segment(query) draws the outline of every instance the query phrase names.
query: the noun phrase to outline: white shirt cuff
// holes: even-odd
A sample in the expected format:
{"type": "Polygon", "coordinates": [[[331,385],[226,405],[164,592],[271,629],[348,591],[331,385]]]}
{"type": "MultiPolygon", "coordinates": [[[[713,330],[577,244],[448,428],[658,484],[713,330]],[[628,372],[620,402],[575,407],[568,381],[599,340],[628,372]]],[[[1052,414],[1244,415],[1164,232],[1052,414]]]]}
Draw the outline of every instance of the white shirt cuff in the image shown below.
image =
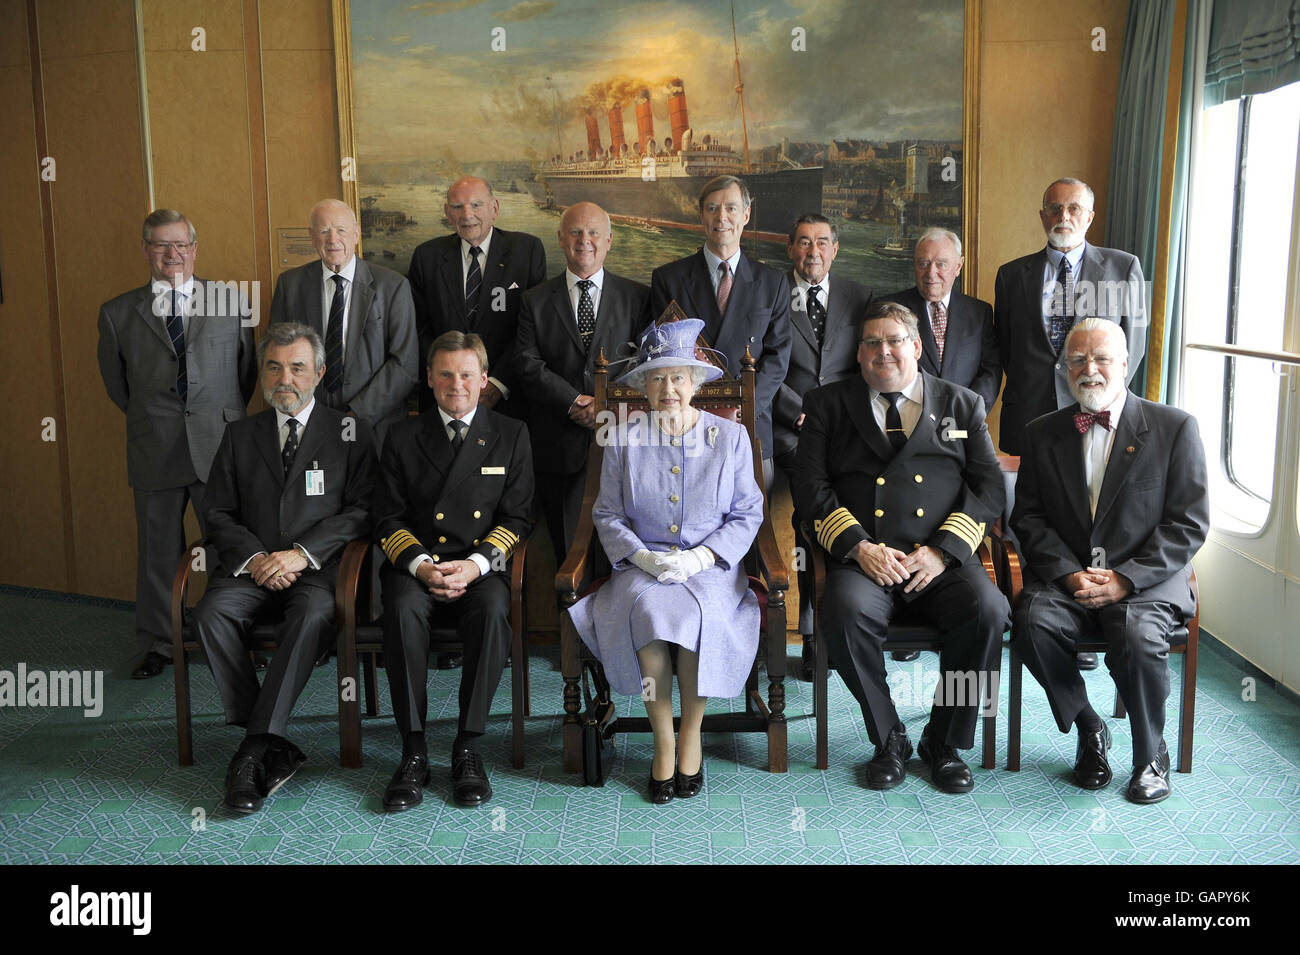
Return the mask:
{"type": "Polygon", "coordinates": [[[497,389],[501,394],[503,400],[509,398],[510,390],[497,378],[489,376],[488,379],[497,389]]]}
{"type": "Polygon", "coordinates": [[[293,546],[307,561],[310,569],[317,571],[321,570],[321,565],[305,547],[299,543],[295,542],[293,546]]]}
{"type": "Polygon", "coordinates": [[[408,566],[409,573],[413,576],[417,576],[416,571],[420,564],[427,560],[431,560],[430,556],[424,553],[421,553],[410,562],[408,566]]]}
{"type": "Polygon", "coordinates": [[[248,572],[248,566],[252,560],[260,556],[265,556],[267,552],[263,551],[252,555],[234,572],[232,576],[237,577],[248,572]]]}
{"type": "Polygon", "coordinates": [[[491,571],[491,567],[487,559],[481,554],[476,552],[468,554],[468,559],[477,565],[480,571],[481,576],[487,576],[491,571]]]}

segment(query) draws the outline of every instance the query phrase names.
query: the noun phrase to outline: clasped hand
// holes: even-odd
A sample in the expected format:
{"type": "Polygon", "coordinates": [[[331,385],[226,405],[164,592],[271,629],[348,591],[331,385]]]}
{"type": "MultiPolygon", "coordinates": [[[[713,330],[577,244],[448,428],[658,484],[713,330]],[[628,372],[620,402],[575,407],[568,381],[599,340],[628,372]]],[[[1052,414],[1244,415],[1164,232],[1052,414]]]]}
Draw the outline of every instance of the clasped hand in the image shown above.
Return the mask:
{"type": "Polygon", "coordinates": [[[1133,592],[1133,584],[1129,579],[1111,569],[1090,568],[1067,575],[1064,580],[1064,588],[1080,605],[1090,609],[1099,609],[1122,600],[1133,592]]]}
{"type": "Polygon", "coordinates": [[[711,550],[703,545],[685,551],[653,552],[645,549],[637,551],[629,558],[632,563],[661,583],[683,583],[692,576],[712,566],[717,561],[711,550]]]}
{"type": "Polygon", "coordinates": [[[256,585],[275,591],[285,590],[295,582],[308,565],[307,559],[295,549],[255,556],[249,563],[248,571],[256,585]]]}
{"type": "Polygon", "coordinates": [[[439,602],[451,602],[463,596],[470,584],[480,576],[479,566],[473,560],[455,560],[435,564],[430,560],[425,560],[417,567],[416,578],[426,586],[431,596],[439,602]]]}
{"type": "Polygon", "coordinates": [[[862,541],[857,545],[852,556],[866,575],[882,587],[909,581],[903,592],[921,591],[945,571],[946,567],[942,552],[931,546],[920,547],[910,553],[906,553],[881,543],[862,541]]]}

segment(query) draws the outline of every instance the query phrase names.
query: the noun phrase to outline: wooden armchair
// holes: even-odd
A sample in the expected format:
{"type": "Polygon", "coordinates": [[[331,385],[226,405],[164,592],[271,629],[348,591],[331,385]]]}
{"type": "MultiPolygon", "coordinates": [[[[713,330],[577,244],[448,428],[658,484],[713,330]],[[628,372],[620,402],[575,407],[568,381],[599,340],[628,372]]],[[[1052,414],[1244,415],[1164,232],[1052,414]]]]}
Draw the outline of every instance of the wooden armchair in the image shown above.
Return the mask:
{"type": "MultiPolygon", "coordinates": [[[[779,552],[765,494],[763,524],[745,560],[745,568],[763,613],[757,654],[746,687],[744,713],[706,713],[702,732],[761,732],[767,735],[769,772],[786,772],[788,763],[785,707],[786,627],[785,592],[789,586],[787,570],[779,552]],[[769,682],[766,700],[759,689],[759,664],[765,665],[769,682]]],[[[591,519],[602,471],[603,447],[593,440],[589,454],[581,516],[571,548],[555,579],[562,608],[571,607],[580,597],[596,589],[612,572],[591,519]]],[[[584,665],[600,668],[581,641],[567,614],[561,613],[561,629],[564,720],[562,725],[564,770],[577,773],[582,767],[581,681],[584,665]]],[[[747,351],[739,379],[725,377],[699,386],[692,403],[695,407],[744,423],[752,437],[754,475],[760,489],[764,488],[760,442],[754,435],[754,397],[755,363],[747,351]]],[[[627,406],[629,410],[646,409],[645,397],[634,389],[608,382],[608,362],[602,354],[595,363],[595,414],[627,406]]],[[[618,717],[605,727],[605,732],[651,732],[646,717],[618,717]]],[[[608,688],[597,680],[597,708],[612,714],[608,688]]]]}

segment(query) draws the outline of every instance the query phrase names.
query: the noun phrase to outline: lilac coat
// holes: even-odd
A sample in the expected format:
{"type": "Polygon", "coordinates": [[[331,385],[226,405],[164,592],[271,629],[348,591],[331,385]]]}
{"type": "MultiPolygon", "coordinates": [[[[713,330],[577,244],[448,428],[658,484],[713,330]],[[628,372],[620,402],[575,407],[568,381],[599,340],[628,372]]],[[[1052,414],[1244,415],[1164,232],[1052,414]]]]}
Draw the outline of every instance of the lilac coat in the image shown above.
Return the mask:
{"type": "Polygon", "coordinates": [[[642,687],[636,651],[648,638],[635,645],[631,622],[633,608],[665,623],[659,637],[699,651],[699,695],[709,697],[731,697],[741,694],[757,649],[760,621],[758,602],[748,586],[742,563],[763,521],[763,499],[753,475],[751,442],[744,426],[702,411],[694,428],[675,445],[643,416],[635,416],[625,427],[607,429],[599,496],[593,510],[594,523],[613,570],[611,580],[568,610],[579,635],[601,662],[613,688],[623,694],[640,694],[642,687]],[[718,563],[681,584],[661,583],[628,561],[642,547],[653,552],[690,548],[704,544],[716,554],[718,563]]]}

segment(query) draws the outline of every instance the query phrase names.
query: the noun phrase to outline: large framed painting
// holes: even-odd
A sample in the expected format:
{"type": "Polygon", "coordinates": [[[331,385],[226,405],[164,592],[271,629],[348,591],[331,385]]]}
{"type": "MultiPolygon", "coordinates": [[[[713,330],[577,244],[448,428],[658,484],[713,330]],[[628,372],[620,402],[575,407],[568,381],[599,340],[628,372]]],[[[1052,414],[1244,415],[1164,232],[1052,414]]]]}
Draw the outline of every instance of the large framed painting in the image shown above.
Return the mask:
{"type": "MultiPolygon", "coordinates": [[[[820,212],[836,223],[841,243],[835,269],[883,293],[912,284],[911,251],[916,236],[930,225],[962,230],[974,205],[978,0],[776,0],[651,0],[633,5],[590,0],[335,0],[335,42],[346,197],[360,213],[364,255],[404,273],[415,245],[449,230],[442,213],[447,186],[464,174],[489,180],[500,202],[499,226],[537,234],[545,244],[551,274],[563,263],[556,237],[561,213],[571,203],[589,199],[601,205],[615,221],[610,270],[646,282],[655,266],[693,252],[703,241],[696,203],[700,185],[721,172],[744,177],[754,198],[745,250],[779,268],[789,267],[784,238],[801,212],[820,212]]],[[[974,274],[973,252],[968,243],[966,273],[974,274]]]]}

